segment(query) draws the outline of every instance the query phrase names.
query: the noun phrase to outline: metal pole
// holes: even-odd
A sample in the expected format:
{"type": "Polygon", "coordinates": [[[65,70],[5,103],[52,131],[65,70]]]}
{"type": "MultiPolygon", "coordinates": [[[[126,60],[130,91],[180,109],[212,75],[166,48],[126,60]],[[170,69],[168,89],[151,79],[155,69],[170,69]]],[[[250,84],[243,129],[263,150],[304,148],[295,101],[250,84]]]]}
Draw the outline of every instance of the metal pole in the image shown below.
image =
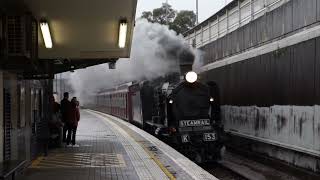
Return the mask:
{"type": "Polygon", "coordinates": [[[166,24],[168,24],[168,0],[166,0],[166,24]]]}
{"type": "Polygon", "coordinates": [[[198,25],[199,24],[199,20],[198,7],[198,0],[196,0],[196,24],[198,25]]]}

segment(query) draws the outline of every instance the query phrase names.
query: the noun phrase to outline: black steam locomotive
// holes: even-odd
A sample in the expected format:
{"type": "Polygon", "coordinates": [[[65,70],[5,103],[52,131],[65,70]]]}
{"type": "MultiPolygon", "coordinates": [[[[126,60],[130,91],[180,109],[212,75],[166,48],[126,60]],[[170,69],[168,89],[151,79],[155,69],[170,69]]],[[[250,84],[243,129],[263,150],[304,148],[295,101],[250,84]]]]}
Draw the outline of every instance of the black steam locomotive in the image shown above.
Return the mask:
{"type": "Polygon", "coordinates": [[[152,133],[195,161],[200,162],[215,160],[220,159],[220,150],[222,146],[221,135],[222,131],[220,117],[219,94],[216,84],[212,82],[205,84],[197,81],[197,74],[193,72],[188,72],[183,80],[178,80],[170,77],[170,81],[164,82],[160,80],[157,80],[152,83],[144,83],[140,91],[142,103],[143,125],[142,123],[144,129],[152,133]]]}
{"type": "Polygon", "coordinates": [[[197,74],[193,72],[188,72],[183,79],[177,74],[170,75],[151,81],[145,81],[138,83],[129,83],[114,89],[102,91],[98,94],[96,103],[99,110],[126,120],[144,129],[170,145],[190,158],[197,162],[215,161],[220,159],[220,151],[223,145],[221,138],[222,128],[220,118],[219,92],[217,86],[213,81],[205,84],[197,81],[197,74]]]}

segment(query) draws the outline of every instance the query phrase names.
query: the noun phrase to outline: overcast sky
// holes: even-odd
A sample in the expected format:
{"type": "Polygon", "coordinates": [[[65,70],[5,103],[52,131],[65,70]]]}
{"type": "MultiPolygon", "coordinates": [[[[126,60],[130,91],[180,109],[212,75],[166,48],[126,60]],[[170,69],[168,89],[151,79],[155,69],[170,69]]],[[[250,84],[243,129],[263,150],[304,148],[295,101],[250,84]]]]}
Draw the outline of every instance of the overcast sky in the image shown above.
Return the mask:
{"type": "MultiPolygon", "coordinates": [[[[208,18],[223,7],[224,5],[233,0],[198,0],[199,2],[199,22],[201,22],[207,19],[208,18]]],[[[138,0],[137,14],[137,18],[140,17],[143,11],[151,11],[156,8],[161,7],[162,3],[166,2],[166,0],[138,0]]],[[[191,10],[195,11],[196,9],[196,0],[168,0],[168,2],[174,9],[179,10],[191,10]]]]}

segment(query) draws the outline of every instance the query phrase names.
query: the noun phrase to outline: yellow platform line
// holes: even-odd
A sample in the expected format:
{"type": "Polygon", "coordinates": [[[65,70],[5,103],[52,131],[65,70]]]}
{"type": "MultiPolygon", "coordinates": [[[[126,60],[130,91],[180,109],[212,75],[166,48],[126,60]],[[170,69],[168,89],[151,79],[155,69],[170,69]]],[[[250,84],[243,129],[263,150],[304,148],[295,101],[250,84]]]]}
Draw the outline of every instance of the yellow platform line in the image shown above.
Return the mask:
{"type": "Polygon", "coordinates": [[[176,180],[176,179],[172,173],[167,169],[155,155],[145,147],[144,146],[143,144],[135,140],[135,141],[139,143],[145,151],[150,157],[160,168],[166,175],[171,180],[176,180]]]}
{"type": "Polygon", "coordinates": [[[40,163],[44,158],[43,156],[39,156],[39,157],[32,161],[31,167],[33,168],[39,165],[40,163]]]}
{"type": "MultiPolygon", "coordinates": [[[[159,167],[166,175],[170,180],[176,180],[175,176],[169,171],[155,155],[150,151],[140,142],[135,138],[133,137],[131,132],[126,131],[134,140],[136,142],[141,146],[150,157],[159,167]]],[[[106,116],[101,113],[94,111],[90,110],[86,112],[99,114],[105,118],[103,119],[110,118],[106,116]]],[[[121,128],[120,125],[119,127],[121,128]]]]}

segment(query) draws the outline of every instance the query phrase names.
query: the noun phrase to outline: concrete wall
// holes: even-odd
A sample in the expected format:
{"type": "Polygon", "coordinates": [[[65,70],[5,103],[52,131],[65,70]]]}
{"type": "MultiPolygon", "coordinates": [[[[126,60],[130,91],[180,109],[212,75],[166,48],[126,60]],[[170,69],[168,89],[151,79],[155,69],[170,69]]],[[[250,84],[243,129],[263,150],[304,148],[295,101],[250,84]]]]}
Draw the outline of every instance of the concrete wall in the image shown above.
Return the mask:
{"type": "Polygon", "coordinates": [[[220,88],[223,119],[226,131],[235,136],[252,140],[259,143],[252,143],[248,145],[249,150],[253,150],[298,166],[311,169],[315,171],[320,171],[320,71],[320,22],[320,0],[291,0],[282,6],[251,22],[224,37],[202,47],[205,52],[205,65],[200,69],[202,81],[216,81],[220,88]]]}
{"type": "MultiPolygon", "coordinates": [[[[246,106],[226,106],[228,105],[222,107],[223,120],[226,131],[234,135],[250,139],[272,145],[299,152],[309,154],[314,157],[319,157],[320,153],[320,106],[317,105],[313,106],[286,106],[276,105],[268,107],[246,106]]],[[[259,151],[282,160],[293,164],[311,169],[315,171],[319,171],[320,160],[315,159],[306,161],[298,160],[302,158],[306,158],[306,156],[296,155],[288,155],[288,153],[278,153],[281,151],[275,151],[274,148],[259,148],[258,146],[254,146],[255,149],[259,151]]]]}
{"type": "MultiPolygon", "coordinates": [[[[255,146],[254,149],[267,154],[271,156],[302,167],[309,168],[315,171],[320,171],[320,115],[320,38],[318,37],[274,51],[262,51],[249,58],[248,54],[238,55],[233,58],[235,59],[241,57],[240,61],[226,60],[226,63],[217,62],[201,75],[203,79],[217,82],[220,88],[223,118],[226,131],[236,135],[279,147],[278,149],[255,146]],[[286,149],[299,153],[285,152],[279,149],[286,149]],[[316,157],[313,159],[308,156],[316,157]]],[[[286,45],[290,45],[289,40],[286,45]]]]}

